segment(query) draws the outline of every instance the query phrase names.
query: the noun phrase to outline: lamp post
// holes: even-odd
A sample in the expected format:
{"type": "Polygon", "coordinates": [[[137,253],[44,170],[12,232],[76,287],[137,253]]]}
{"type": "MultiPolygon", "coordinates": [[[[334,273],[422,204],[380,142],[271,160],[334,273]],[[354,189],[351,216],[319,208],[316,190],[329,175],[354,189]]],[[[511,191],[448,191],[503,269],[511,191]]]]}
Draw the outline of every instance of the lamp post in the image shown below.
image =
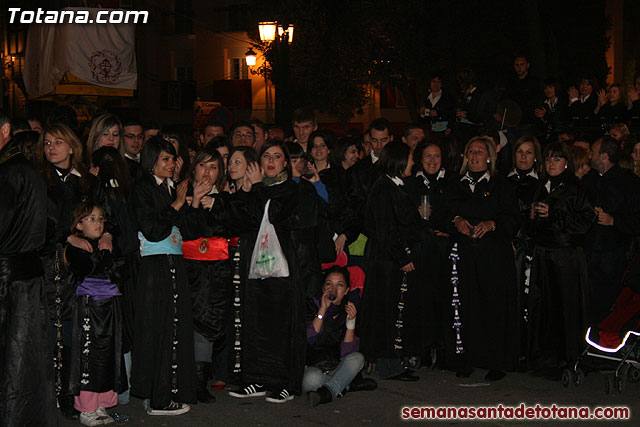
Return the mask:
{"type": "MultiPolygon", "coordinates": [[[[283,127],[290,123],[291,110],[291,106],[285,102],[290,91],[289,86],[290,75],[289,68],[289,46],[293,41],[294,26],[291,24],[281,24],[276,21],[265,21],[258,24],[260,39],[265,47],[266,57],[271,58],[270,63],[270,78],[274,85],[275,89],[275,122],[283,127]]],[[[251,48],[246,52],[247,66],[255,65],[255,53],[251,48]]]]}

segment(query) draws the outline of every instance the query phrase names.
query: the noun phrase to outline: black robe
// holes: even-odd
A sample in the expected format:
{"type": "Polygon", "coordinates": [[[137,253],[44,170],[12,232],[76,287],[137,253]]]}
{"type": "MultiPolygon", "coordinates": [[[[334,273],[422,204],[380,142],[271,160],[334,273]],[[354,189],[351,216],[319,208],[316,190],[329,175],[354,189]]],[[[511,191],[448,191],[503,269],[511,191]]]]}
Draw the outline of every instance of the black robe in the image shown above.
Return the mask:
{"type": "Polygon", "coordinates": [[[474,367],[505,370],[513,368],[517,360],[518,346],[516,276],[513,250],[511,242],[520,225],[521,218],[516,197],[511,184],[503,177],[495,175],[488,180],[480,179],[473,192],[464,177],[451,182],[446,192],[451,214],[465,219],[473,226],[482,221],[493,220],[496,224],[496,230],[487,232],[481,239],[467,237],[453,228],[452,240],[458,244],[458,256],[457,269],[459,277],[458,291],[460,300],[461,330],[463,353],[456,353],[453,325],[454,319],[452,308],[448,326],[444,325],[446,336],[446,361],[449,366],[456,369],[474,367]]]}
{"type": "Polygon", "coordinates": [[[235,212],[235,225],[240,233],[239,245],[240,249],[241,302],[242,308],[241,319],[242,327],[239,381],[244,384],[259,383],[274,389],[284,387],[292,394],[300,394],[304,369],[306,341],[305,330],[304,287],[300,281],[298,255],[291,239],[292,214],[298,203],[298,185],[290,179],[281,183],[269,186],[259,183],[253,185],[250,192],[237,191],[233,196],[245,206],[231,209],[235,212]],[[248,279],[250,262],[266,203],[270,198],[269,219],[274,226],[289,268],[289,277],[258,279],[248,279]]]}
{"type": "Polygon", "coordinates": [[[507,175],[507,179],[514,187],[522,219],[522,224],[517,233],[513,241],[513,245],[515,250],[515,257],[518,289],[517,290],[517,307],[519,327],[523,341],[520,347],[520,358],[524,361],[527,351],[527,341],[528,305],[529,287],[531,263],[533,254],[533,242],[527,232],[526,226],[528,221],[531,204],[539,181],[538,175],[532,171],[525,175],[521,175],[514,169],[507,175]]]}
{"type": "Polygon", "coordinates": [[[573,124],[573,126],[582,130],[593,130],[597,129],[598,121],[594,112],[597,105],[598,99],[597,95],[595,91],[583,102],[579,99],[572,102],[568,108],[567,113],[569,121],[573,124]]]}
{"type": "MultiPolygon", "coordinates": [[[[231,308],[232,293],[231,272],[231,259],[205,260],[190,259],[185,255],[185,265],[192,299],[193,329],[213,344],[213,354],[218,353],[224,347],[226,330],[231,308]]],[[[200,223],[205,227],[193,227],[198,221],[184,221],[181,230],[184,242],[194,240],[200,241],[202,246],[202,239],[230,237],[219,218],[220,212],[224,205],[223,195],[213,194],[215,200],[211,210],[200,207],[199,213],[204,215],[200,223]]],[[[206,250],[213,250],[208,245],[206,250]]],[[[230,258],[233,254],[228,254],[230,258]]]]}
{"type": "MultiPolygon", "coordinates": [[[[121,297],[117,296],[96,300],[89,296],[75,296],[73,319],[73,334],[70,388],[70,394],[78,395],[80,391],[105,392],[112,390],[119,393],[127,389],[126,380],[122,381],[123,370],[122,359],[122,326],[121,297]],[[83,326],[85,317],[90,319],[89,344],[85,347],[87,343],[83,326]],[[85,372],[89,374],[89,378],[82,378],[85,372]],[[86,349],[90,352],[86,355],[82,352],[86,349]],[[83,379],[88,380],[87,384],[82,383],[83,379]]],[[[73,281],[76,287],[86,278],[106,279],[117,285],[121,282],[118,274],[123,260],[116,262],[117,257],[107,250],[98,250],[97,240],[89,240],[93,248],[93,253],[68,245],[65,250],[65,258],[73,275],[73,281]]]]}
{"type": "Polygon", "coordinates": [[[450,214],[446,194],[446,190],[451,180],[457,179],[457,175],[443,170],[430,179],[424,173],[404,178],[406,189],[416,208],[421,205],[421,196],[425,195],[429,196],[432,210],[428,223],[429,227],[440,234],[435,234],[436,252],[430,252],[429,257],[437,259],[439,273],[436,282],[434,298],[436,302],[433,308],[433,312],[430,316],[430,323],[436,325],[436,335],[437,347],[439,354],[438,358],[444,359],[443,346],[444,348],[443,324],[450,328],[450,314],[448,308],[451,304],[451,288],[450,281],[451,263],[449,255],[451,249],[450,230],[450,214]]]}
{"type": "MultiPolygon", "coordinates": [[[[165,255],[142,256],[136,289],[134,340],[136,349],[132,354],[132,366],[131,393],[142,398],[150,398],[151,407],[157,409],[167,406],[171,400],[183,403],[196,403],[195,370],[191,297],[182,255],[165,255]],[[176,361],[172,362],[173,354],[172,346],[174,326],[177,334],[176,361]],[[174,285],[178,295],[177,301],[174,305],[174,285]],[[175,379],[172,372],[172,365],[177,365],[175,379]],[[177,309],[177,324],[174,320],[174,309],[177,309]]],[[[176,197],[175,188],[170,195],[163,187],[156,184],[153,177],[148,175],[136,181],[131,200],[136,220],[142,234],[148,241],[157,242],[166,238],[172,233],[172,226],[179,226],[185,211],[176,212],[170,205],[176,197]]]]}
{"type": "Polygon", "coordinates": [[[332,167],[324,170],[319,173],[321,180],[325,184],[329,198],[326,209],[320,211],[319,252],[321,262],[333,262],[336,257],[335,247],[333,239],[334,234],[339,236],[343,233],[346,237],[345,247],[357,239],[360,227],[358,217],[349,202],[348,197],[349,186],[347,174],[349,170],[345,170],[341,165],[333,165],[332,167]]]}
{"type": "Polygon", "coordinates": [[[629,111],[625,102],[620,102],[613,106],[607,101],[600,109],[596,116],[600,121],[602,128],[607,127],[617,123],[622,123],[626,124],[629,119],[629,111]]]}
{"type": "Polygon", "coordinates": [[[29,425],[57,426],[57,417],[53,369],[49,344],[47,307],[43,284],[43,270],[36,251],[45,244],[46,226],[46,186],[40,175],[24,157],[10,140],[0,151],[0,181],[2,185],[0,192],[0,426],[17,427],[29,425]]]}
{"type": "Polygon", "coordinates": [[[347,171],[346,177],[347,189],[347,197],[349,205],[352,209],[358,219],[354,225],[352,232],[356,236],[362,232],[362,223],[365,213],[365,207],[371,187],[379,175],[370,155],[351,167],[347,171]]]}
{"type": "MultiPolygon", "coordinates": [[[[87,181],[93,177],[80,177],[70,172],[66,177],[61,177],[51,165],[46,172],[49,176],[47,191],[47,240],[41,252],[42,263],[45,269],[45,288],[47,293],[49,312],[51,320],[56,320],[56,297],[61,297],[61,320],[71,320],[74,298],[74,292],[70,275],[66,270],[62,262],[61,252],[67,238],[71,233],[70,227],[73,219],[73,209],[86,199],[89,187],[87,181]],[[60,271],[62,277],[58,286],[54,279],[56,275],[56,268],[60,271]]],[[[71,343],[65,342],[65,346],[71,343]]]]}
{"type": "Polygon", "coordinates": [[[420,216],[417,208],[402,185],[396,185],[388,176],[381,176],[371,189],[367,203],[364,227],[369,239],[366,247],[367,267],[362,306],[361,332],[361,350],[367,359],[388,358],[394,359],[413,356],[421,356],[425,350],[435,343],[437,325],[434,317],[435,297],[439,269],[437,257],[432,256],[435,249],[434,237],[420,216]],[[406,273],[407,290],[402,298],[404,305],[401,318],[404,323],[401,329],[397,327],[402,284],[404,274],[400,269],[411,262],[415,265],[415,271],[406,273]]]}
{"type": "Polygon", "coordinates": [[[106,218],[105,229],[113,235],[113,242],[124,262],[118,262],[120,270],[118,274],[121,280],[119,285],[122,296],[120,303],[122,307],[123,347],[121,352],[126,353],[133,349],[134,309],[135,289],[140,261],[139,248],[139,242],[137,234],[138,229],[131,206],[117,187],[112,187],[110,183],[102,183],[99,177],[94,183],[90,192],[90,199],[104,209],[106,218]]]}
{"type": "Polygon", "coordinates": [[[549,217],[543,218],[537,217],[529,221],[529,230],[535,244],[533,255],[529,296],[529,309],[528,358],[533,368],[558,367],[574,362],[584,348],[584,338],[588,324],[587,308],[588,300],[588,289],[586,260],[582,249],[578,244],[595,219],[595,213],[584,191],[580,188],[574,174],[564,171],[550,192],[542,180],[539,184],[533,202],[543,202],[549,205],[549,217]]]}

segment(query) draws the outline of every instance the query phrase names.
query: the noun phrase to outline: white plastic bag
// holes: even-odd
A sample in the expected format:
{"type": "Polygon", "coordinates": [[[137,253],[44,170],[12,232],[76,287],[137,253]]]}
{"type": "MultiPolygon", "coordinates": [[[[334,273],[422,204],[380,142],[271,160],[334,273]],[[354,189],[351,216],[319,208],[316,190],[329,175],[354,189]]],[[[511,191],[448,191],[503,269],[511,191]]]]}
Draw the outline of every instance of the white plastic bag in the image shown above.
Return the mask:
{"type": "Polygon", "coordinates": [[[288,264],[278,240],[274,226],[269,222],[268,211],[269,213],[270,198],[265,206],[258,235],[253,251],[250,263],[249,275],[249,279],[261,279],[277,277],[289,277],[289,272],[288,264]]]}

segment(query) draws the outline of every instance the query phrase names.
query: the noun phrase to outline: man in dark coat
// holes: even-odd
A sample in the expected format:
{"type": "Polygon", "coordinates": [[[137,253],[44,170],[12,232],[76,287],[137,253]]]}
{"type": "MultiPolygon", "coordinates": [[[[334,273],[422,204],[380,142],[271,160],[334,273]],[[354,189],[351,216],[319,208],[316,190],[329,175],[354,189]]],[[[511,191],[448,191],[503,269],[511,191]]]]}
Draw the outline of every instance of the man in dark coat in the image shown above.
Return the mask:
{"type": "Polygon", "coordinates": [[[10,119],[0,111],[0,181],[2,185],[0,192],[0,426],[23,426],[28,425],[53,426],[57,425],[54,382],[48,339],[48,315],[43,283],[43,269],[36,251],[44,245],[46,232],[46,186],[39,174],[10,139],[10,119]]]}
{"type": "Polygon", "coordinates": [[[361,220],[364,218],[364,208],[368,197],[369,191],[374,182],[378,177],[375,167],[375,164],[379,158],[384,147],[393,140],[389,121],[383,118],[379,118],[371,122],[369,131],[371,138],[372,153],[347,170],[348,195],[349,203],[361,220]]]}
{"type": "Polygon", "coordinates": [[[605,137],[601,140],[596,141],[592,147],[592,167],[602,175],[596,181],[592,190],[592,203],[599,219],[586,235],[585,244],[589,272],[590,298],[590,310],[592,322],[598,323],[605,317],[621,289],[620,283],[626,264],[626,254],[633,236],[640,234],[640,224],[637,219],[640,212],[639,188],[632,176],[624,172],[617,164],[620,153],[619,143],[609,137],[605,137]]]}

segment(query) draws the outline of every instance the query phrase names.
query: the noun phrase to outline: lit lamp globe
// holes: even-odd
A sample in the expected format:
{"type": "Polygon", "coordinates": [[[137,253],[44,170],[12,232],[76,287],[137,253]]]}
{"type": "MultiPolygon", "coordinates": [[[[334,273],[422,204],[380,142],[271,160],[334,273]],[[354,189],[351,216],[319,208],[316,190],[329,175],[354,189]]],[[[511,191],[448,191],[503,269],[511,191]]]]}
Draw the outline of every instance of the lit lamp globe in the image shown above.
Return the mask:
{"type": "Polygon", "coordinates": [[[282,38],[283,34],[287,32],[288,38],[288,43],[291,44],[293,40],[294,25],[293,24],[289,24],[287,28],[282,27],[284,26],[278,25],[278,35],[281,39],[282,38]]]}
{"type": "Polygon", "coordinates": [[[245,54],[246,62],[248,66],[254,66],[256,63],[256,52],[251,48],[249,48],[247,52],[245,54]]]}
{"type": "Polygon", "coordinates": [[[272,42],[276,39],[277,23],[275,22],[261,22],[258,24],[259,30],[260,40],[263,42],[272,42]]]}

